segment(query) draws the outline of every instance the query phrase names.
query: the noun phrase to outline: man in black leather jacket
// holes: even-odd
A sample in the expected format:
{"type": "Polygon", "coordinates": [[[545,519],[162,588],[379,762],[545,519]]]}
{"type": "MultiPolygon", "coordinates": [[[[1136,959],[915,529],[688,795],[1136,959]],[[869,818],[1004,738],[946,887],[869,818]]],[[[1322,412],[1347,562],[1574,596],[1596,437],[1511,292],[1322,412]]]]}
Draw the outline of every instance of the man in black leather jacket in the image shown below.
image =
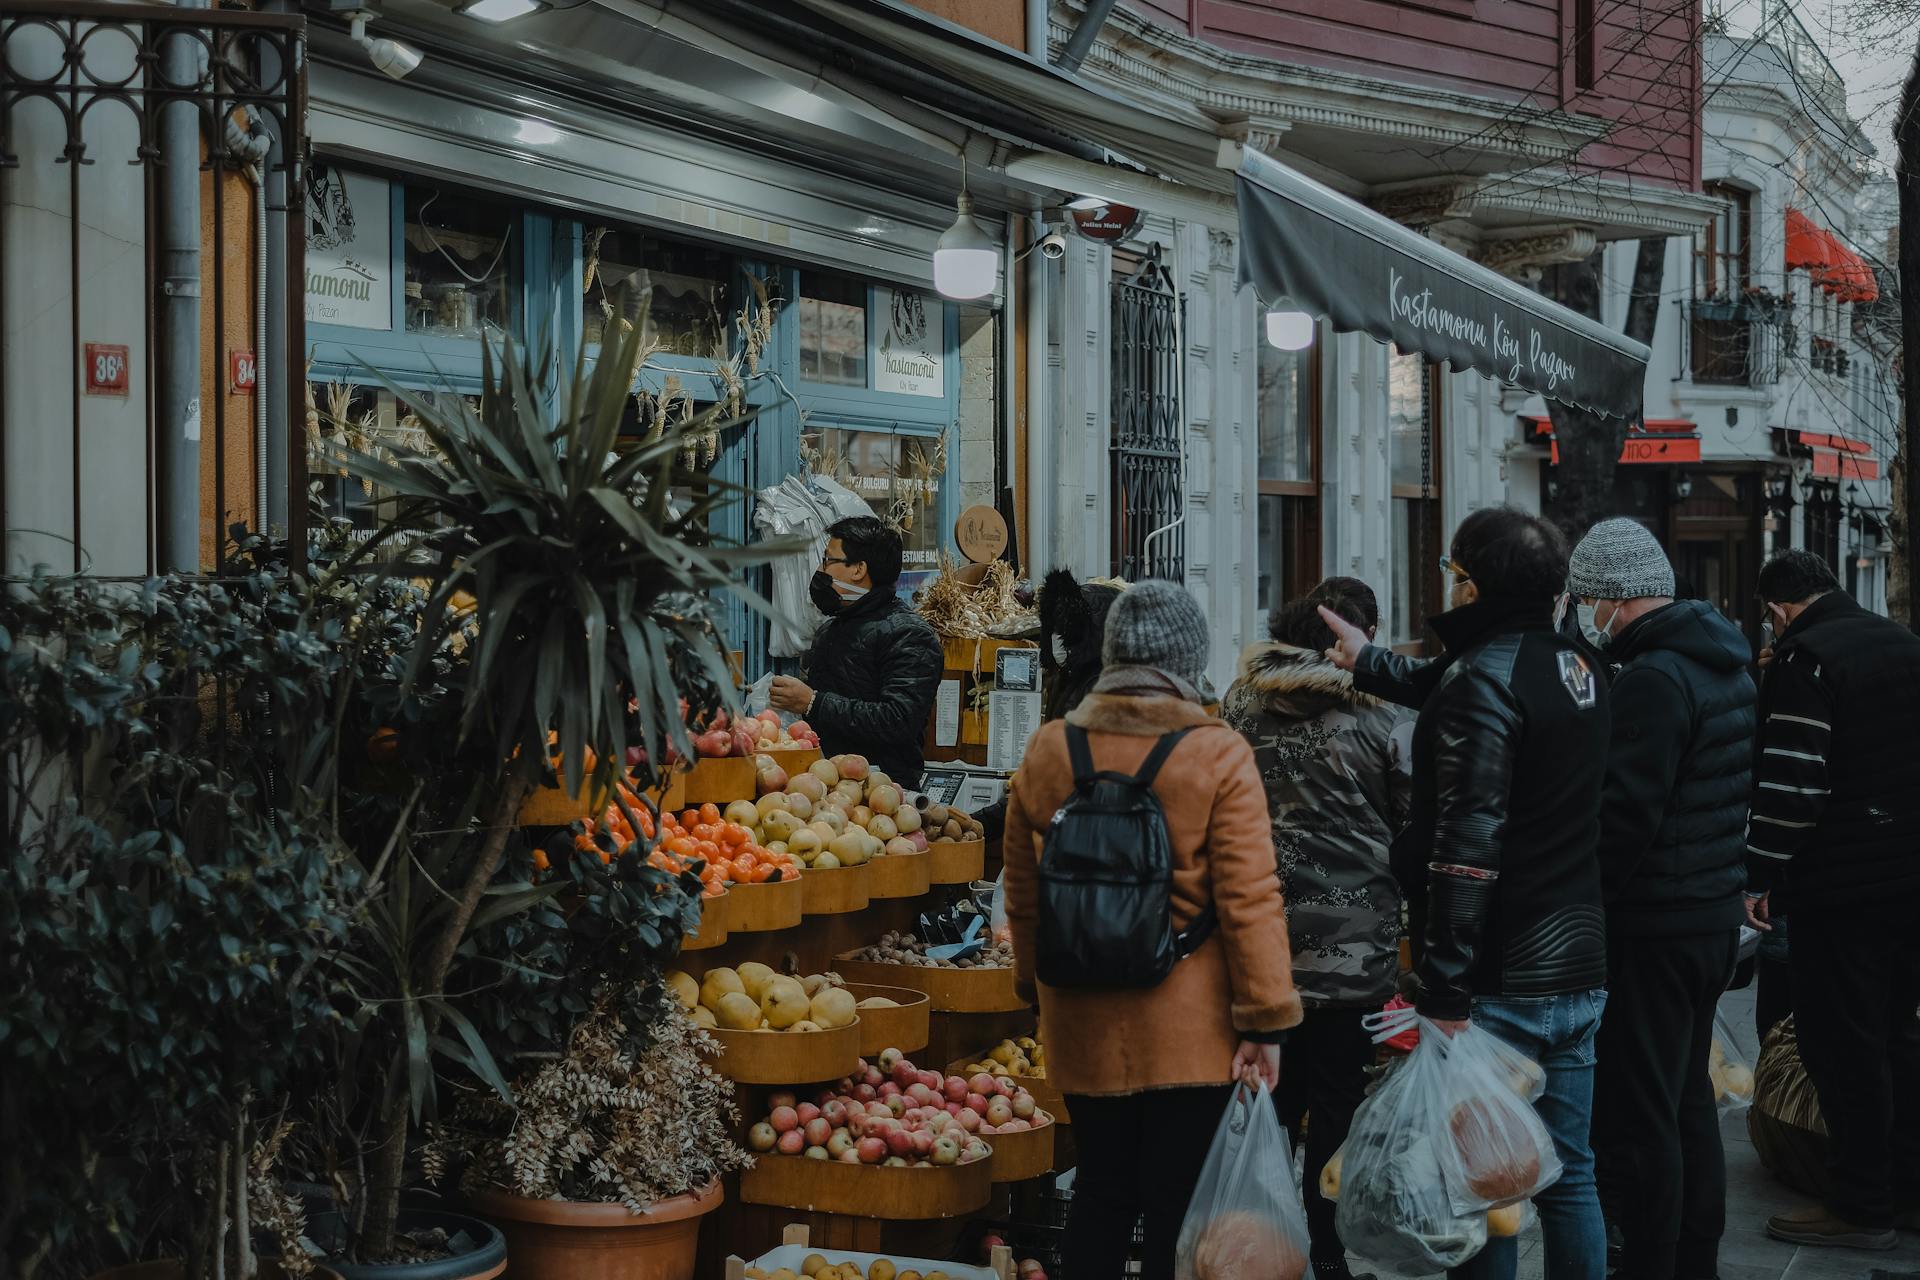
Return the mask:
{"type": "Polygon", "coordinates": [[[1633,519],[1617,518],[1595,524],[1572,554],[1568,583],[1586,637],[1620,667],[1610,688],[1612,735],[1603,794],[1600,856],[1609,934],[1609,1002],[1598,1041],[1595,1141],[1603,1198],[1624,1239],[1620,1273],[1642,1280],[1711,1280],[1726,1219],[1726,1177],[1711,1060],[1715,1010],[1737,963],[1757,692],[1749,673],[1753,650],[1740,630],[1705,600],[1676,600],[1674,571],[1656,538],[1633,519]]]}
{"type": "MultiPolygon", "coordinates": [[[[1545,1273],[1559,1280],[1603,1280],[1606,1238],[1594,1182],[1590,1127],[1596,1035],[1605,1001],[1606,958],[1601,878],[1596,852],[1609,727],[1604,673],[1553,628],[1553,608],[1568,569],[1565,540],[1548,522],[1507,507],[1475,512],[1459,527],[1444,566],[1451,578],[1451,610],[1431,620],[1447,654],[1424,664],[1364,643],[1363,633],[1322,610],[1341,642],[1328,656],[1355,672],[1355,688],[1420,708],[1413,741],[1413,808],[1402,849],[1424,863],[1425,876],[1404,888],[1428,898],[1416,1004],[1444,1032],[1455,1033],[1472,1018],[1541,1064],[1548,1079],[1538,1107],[1566,1171],[1535,1199],[1545,1235],[1545,1273]]],[[[1514,1240],[1500,1238],[1453,1275],[1510,1280],[1518,1264],[1514,1240]]]]}
{"type": "Polygon", "coordinates": [[[827,615],[804,662],[804,679],[781,675],[773,680],[768,700],[774,708],[802,717],[819,733],[827,755],[859,754],[905,788],[918,788],[924,770],[923,741],[943,668],[943,646],[930,624],[894,593],[904,557],[900,534],[875,517],[848,517],[831,526],[825,557],[810,586],[814,605],[827,615]]]}

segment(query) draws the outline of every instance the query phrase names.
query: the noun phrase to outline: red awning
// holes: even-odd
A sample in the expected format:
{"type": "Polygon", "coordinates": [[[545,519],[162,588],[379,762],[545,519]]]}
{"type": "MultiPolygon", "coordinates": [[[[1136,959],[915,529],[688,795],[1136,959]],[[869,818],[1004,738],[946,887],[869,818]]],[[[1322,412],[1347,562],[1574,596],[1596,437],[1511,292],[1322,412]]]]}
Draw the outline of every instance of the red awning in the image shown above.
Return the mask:
{"type": "MultiPolygon", "coordinates": [[[[1643,428],[1630,431],[1618,461],[1623,464],[1673,464],[1701,462],[1701,444],[1696,424],[1687,419],[1647,419],[1643,428]]],[[[1528,416],[1529,433],[1534,440],[1552,440],[1553,430],[1550,418],[1543,416],[1528,416]]],[[[1559,455],[1556,441],[1550,449],[1550,462],[1557,466],[1559,455]]]]}
{"type": "Polygon", "coordinates": [[[1797,443],[1810,449],[1812,456],[1812,476],[1822,479],[1843,479],[1876,480],[1880,478],[1880,464],[1872,458],[1872,447],[1867,443],[1837,434],[1796,431],[1795,436],[1797,443]]]}
{"type": "Polygon", "coordinates": [[[1878,298],[1877,282],[1870,267],[1838,237],[1796,209],[1789,208],[1786,217],[1787,235],[1785,265],[1788,270],[1806,269],[1814,283],[1842,301],[1871,302],[1878,298]]]}

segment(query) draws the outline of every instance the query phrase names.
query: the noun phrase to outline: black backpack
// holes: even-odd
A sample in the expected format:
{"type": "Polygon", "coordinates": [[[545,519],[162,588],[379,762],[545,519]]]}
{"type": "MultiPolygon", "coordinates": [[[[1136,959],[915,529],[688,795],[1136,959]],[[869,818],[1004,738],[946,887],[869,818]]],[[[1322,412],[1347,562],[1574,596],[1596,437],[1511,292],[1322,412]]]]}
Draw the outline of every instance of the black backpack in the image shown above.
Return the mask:
{"type": "Polygon", "coordinates": [[[1211,902],[1183,933],[1174,933],[1171,914],[1171,850],[1164,812],[1151,784],[1168,756],[1189,729],[1161,736],[1137,775],[1094,771],[1087,732],[1071,724],[1064,731],[1074,772],[1074,791],[1055,814],[1044,837],[1038,871],[1040,884],[1037,977],[1051,988],[1147,988],[1161,983],[1176,963],[1200,947],[1215,925],[1215,912],[1211,902]]]}

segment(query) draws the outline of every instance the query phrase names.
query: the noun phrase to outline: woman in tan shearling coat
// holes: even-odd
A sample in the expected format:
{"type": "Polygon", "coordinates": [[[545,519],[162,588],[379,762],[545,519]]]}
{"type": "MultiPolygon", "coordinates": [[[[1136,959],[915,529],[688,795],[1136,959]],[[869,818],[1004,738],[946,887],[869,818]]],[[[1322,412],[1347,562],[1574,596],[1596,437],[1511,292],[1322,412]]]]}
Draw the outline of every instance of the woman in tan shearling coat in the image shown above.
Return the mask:
{"type": "Polygon", "coordinates": [[[1039,729],[1012,784],[1004,838],[1006,907],[1014,938],[1016,983],[1024,996],[1037,1000],[1050,1078],[1067,1096],[1080,1156],[1064,1263],[1072,1276],[1121,1276],[1137,1219],[1145,1213],[1145,1277],[1171,1277],[1180,1224],[1234,1079],[1251,1068],[1275,1083],[1284,1031],[1301,1020],[1301,1004],[1291,981],[1290,954],[1264,788],[1245,738],[1202,708],[1199,692],[1208,649],[1207,622],[1194,597],[1175,584],[1147,581],[1124,592],[1111,608],[1104,645],[1105,670],[1093,691],[1066,719],[1039,729]],[[1074,788],[1065,724],[1087,730],[1095,770],[1135,773],[1163,734],[1190,728],[1161,768],[1153,788],[1165,814],[1171,844],[1173,926],[1182,930],[1212,901],[1219,924],[1203,944],[1153,989],[1058,989],[1036,983],[1034,968],[1038,919],[1038,863],[1044,831],[1074,788]]]}

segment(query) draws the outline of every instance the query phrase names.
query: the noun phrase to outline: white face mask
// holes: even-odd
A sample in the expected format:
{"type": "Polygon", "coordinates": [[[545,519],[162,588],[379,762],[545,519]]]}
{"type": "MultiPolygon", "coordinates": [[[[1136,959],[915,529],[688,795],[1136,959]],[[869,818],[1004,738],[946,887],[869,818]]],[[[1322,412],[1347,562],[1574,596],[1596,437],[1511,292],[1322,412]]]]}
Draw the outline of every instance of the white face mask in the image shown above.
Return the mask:
{"type": "Polygon", "coordinates": [[[869,593],[869,588],[845,582],[835,577],[832,584],[834,590],[845,602],[852,603],[858,601],[869,593]]]}
{"type": "Polygon", "coordinates": [[[1605,624],[1601,624],[1597,617],[1597,605],[1582,603],[1577,605],[1577,617],[1582,634],[1587,641],[1597,648],[1605,649],[1611,642],[1610,625],[1617,617],[1619,605],[1615,604],[1613,610],[1605,624]]]}

